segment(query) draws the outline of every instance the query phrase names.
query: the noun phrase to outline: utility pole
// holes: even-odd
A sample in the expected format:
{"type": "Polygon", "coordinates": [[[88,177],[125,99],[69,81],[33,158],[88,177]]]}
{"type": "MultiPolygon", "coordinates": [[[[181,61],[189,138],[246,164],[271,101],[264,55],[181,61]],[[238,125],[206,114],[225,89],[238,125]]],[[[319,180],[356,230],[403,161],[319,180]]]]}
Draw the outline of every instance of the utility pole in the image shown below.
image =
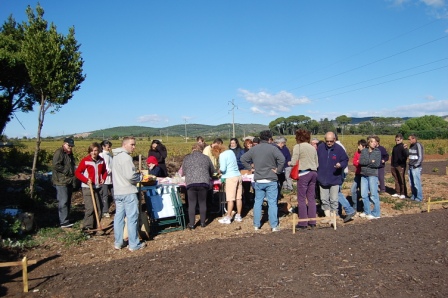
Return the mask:
{"type": "Polygon", "coordinates": [[[234,111],[235,107],[237,108],[239,107],[234,104],[234,99],[232,99],[232,101],[227,102],[232,105],[232,107],[230,111],[228,112],[232,111],[232,118],[233,134],[233,138],[235,138],[235,130],[234,115],[234,111]]]}

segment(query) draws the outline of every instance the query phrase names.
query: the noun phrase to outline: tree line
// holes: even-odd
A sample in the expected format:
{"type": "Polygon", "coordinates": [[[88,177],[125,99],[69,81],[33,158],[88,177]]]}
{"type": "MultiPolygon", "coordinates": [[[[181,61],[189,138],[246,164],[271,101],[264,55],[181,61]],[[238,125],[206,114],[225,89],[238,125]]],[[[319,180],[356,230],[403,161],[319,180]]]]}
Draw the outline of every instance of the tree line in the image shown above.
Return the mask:
{"type": "Polygon", "coordinates": [[[448,138],[448,122],[441,117],[433,115],[427,115],[420,117],[412,118],[405,120],[399,117],[373,117],[368,120],[358,123],[352,123],[352,118],[345,115],[338,116],[333,120],[329,120],[328,118],[324,118],[319,121],[314,120],[307,116],[303,115],[298,116],[280,117],[274,120],[269,123],[269,129],[275,133],[281,135],[294,135],[297,129],[305,129],[310,131],[314,134],[323,134],[329,131],[332,131],[344,134],[361,135],[368,135],[372,134],[385,135],[393,135],[400,133],[406,136],[412,133],[423,139],[448,138]]]}

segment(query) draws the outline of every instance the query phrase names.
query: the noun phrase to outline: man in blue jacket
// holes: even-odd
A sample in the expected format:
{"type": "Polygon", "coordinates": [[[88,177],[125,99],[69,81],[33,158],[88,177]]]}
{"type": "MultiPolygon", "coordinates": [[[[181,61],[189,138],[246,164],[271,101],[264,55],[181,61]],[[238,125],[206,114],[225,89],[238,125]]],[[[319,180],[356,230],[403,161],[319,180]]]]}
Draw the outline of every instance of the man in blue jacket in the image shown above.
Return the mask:
{"type": "Polygon", "coordinates": [[[327,132],[325,135],[325,143],[320,144],[317,149],[319,166],[317,172],[317,179],[319,183],[321,202],[326,217],[330,217],[333,213],[337,213],[338,207],[338,198],[339,186],[341,183],[344,170],[348,165],[348,161],[349,159],[343,147],[335,143],[336,139],[334,132],[327,132]]]}

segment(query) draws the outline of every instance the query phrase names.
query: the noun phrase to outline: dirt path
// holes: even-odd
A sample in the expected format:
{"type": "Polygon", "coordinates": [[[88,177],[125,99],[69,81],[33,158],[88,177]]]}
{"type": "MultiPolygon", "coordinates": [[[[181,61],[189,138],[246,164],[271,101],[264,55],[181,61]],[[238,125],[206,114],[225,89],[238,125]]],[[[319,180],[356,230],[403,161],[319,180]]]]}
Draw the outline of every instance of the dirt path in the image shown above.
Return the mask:
{"type": "MultiPolygon", "coordinates": [[[[327,227],[292,234],[289,228],[277,233],[252,233],[223,240],[217,239],[203,243],[187,245],[164,251],[139,253],[125,259],[101,261],[79,266],[56,266],[42,272],[39,266],[30,272],[30,290],[40,289],[35,295],[46,297],[181,297],[228,297],[232,296],[265,297],[271,296],[284,297],[295,295],[306,297],[448,297],[447,277],[448,271],[448,210],[443,210],[363,222],[356,225],[340,226],[337,231],[327,227]]],[[[2,292],[8,295],[14,292],[2,292]]]]}

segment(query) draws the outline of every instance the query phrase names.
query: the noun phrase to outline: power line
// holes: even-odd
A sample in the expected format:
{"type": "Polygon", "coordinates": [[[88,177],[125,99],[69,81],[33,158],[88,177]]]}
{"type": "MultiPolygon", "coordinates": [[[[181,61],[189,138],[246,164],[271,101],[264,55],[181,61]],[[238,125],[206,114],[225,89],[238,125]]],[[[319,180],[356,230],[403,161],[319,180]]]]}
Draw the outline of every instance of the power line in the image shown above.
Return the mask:
{"type": "Polygon", "coordinates": [[[365,67],[385,60],[399,55],[413,50],[429,44],[440,40],[448,37],[448,35],[444,35],[444,36],[438,38],[424,43],[419,45],[399,52],[388,56],[357,67],[339,73],[310,83],[300,86],[287,90],[288,91],[296,90],[297,89],[311,85],[342,75],[365,67]]]}
{"type": "Polygon", "coordinates": [[[409,34],[422,28],[432,24],[440,20],[438,19],[432,21],[415,28],[410,30],[403,33],[401,33],[389,39],[372,46],[366,49],[360,51],[351,55],[346,57],[322,67],[314,71],[312,71],[301,76],[308,76],[317,72],[323,70],[340,63],[347,60],[360,55],[378,47],[388,43],[408,34],[409,34]]]}
{"type": "Polygon", "coordinates": [[[398,78],[391,80],[386,81],[371,85],[366,86],[359,88],[335,94],[323,97],[317,98],[314,100],[311,101],[316,101],[316,100],[340,95],[353,92],[364,89],[380,85],[407,78],[430,72],[445,68],[447,68],[448,66],[448,65],[446,65],[441,67],[429,70],[414,74],[398,78]]]}
{"type": "Polygon", "coordinates": [[[431,64],[439,62],[445,60],[447,60],[448,58],[443,58],[438,60],[423,64],[413,67],[409,68],[399,71],[388,74],[359,82],[343,86],[343,87],[336,88],[329,90],[316,93],[307,96],[309,97],[324,93],[330,92],[360,84],[379,79],[385,77],[397,74],[403,72],[407,71],[421,67],[431,64]]]}

